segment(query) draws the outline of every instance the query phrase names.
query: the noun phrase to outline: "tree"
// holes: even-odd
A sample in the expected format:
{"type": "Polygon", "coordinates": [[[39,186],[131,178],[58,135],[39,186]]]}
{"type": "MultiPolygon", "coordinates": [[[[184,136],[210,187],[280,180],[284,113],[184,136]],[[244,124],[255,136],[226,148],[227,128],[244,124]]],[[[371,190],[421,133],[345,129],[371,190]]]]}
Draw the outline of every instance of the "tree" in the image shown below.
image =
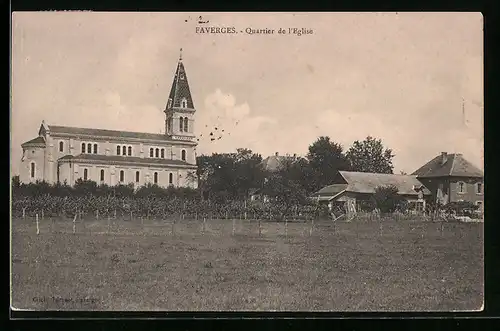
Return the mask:
{"type": "Polygon", "coordinates": [[[317,190],[327,185],[333,184],[332,183],[339,170],[349,170],[350,167],[347,159],[343,152],[343,148],[341,145],[331,141],[329,137],[325,136],[320,136],[314,143],[309,146],[309,151],[307,157],[310,168],[310,174],[313,190],[317,190]]]}
{"type": "Polygon", "coordinates": [[[306,203],[307,199],[307,192],[301,184],[300,180],[296,178],[298,166],[295,162],[289,160],[283,162],[279,170],[270,174],[263,186],[262,193],[272,199],[275,203],[281,207],[282,214],[282,218],[285,216],[292,206],[306,203]]]}
{"type": "Polygon", "coordinates": [[[407,207],[407,202],[402,196],[398,194],[398,188],[394,186],[391,185],[387,186],[383,186],[375,188],[375,193],[373,198],[378,209],[383,213],[392,213],[396,211],[405,211],[407,207]]]}
{"type": "Polygon", "coordinates": [[[393,174],[393,167],[392,160],[394,156],[391,149],[384,148],[381,140],[368,136],[363,142],[355,141],[346,154],[348,160],[352,171],[365,172],[380,173],[393,174]]]}

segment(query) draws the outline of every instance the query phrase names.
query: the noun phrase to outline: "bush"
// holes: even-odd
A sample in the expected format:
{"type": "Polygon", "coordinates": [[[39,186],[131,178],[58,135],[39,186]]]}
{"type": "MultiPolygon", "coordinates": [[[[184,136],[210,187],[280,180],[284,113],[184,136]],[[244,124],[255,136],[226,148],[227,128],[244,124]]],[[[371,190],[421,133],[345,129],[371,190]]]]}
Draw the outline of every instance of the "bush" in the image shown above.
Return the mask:
{"type": "Polygon", "coordinates": [[[396,211],[404,212],[407,208],[407,201],[403,197],[398,194],[398,188],[394,186],[384,186],[382,187],[378,187],[375,189],[374,200],[377,207],[381,213],[392,213],[396,211]]]}

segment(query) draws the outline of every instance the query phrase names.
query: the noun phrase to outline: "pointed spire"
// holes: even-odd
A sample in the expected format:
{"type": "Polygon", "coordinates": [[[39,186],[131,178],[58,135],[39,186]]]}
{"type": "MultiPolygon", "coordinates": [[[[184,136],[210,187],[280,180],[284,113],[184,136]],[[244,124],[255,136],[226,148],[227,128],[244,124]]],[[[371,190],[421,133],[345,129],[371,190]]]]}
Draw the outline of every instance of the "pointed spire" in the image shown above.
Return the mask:
{"type": "Polygon", "coordinates": [[[176,107],[194,109],[193,101],[191,95],[187,77],[183,62],[182,61],[182,47],[180,51],[179,61],[177,67],[167,102],[166,110],[176,107]]]}

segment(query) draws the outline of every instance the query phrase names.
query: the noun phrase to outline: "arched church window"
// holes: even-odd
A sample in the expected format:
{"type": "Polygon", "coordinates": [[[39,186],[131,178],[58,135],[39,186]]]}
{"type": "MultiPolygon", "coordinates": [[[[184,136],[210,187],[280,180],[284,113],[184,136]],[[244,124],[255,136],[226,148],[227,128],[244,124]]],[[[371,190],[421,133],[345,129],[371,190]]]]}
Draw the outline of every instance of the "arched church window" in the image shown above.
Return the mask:
{"type": "Polygon", "coordinates": [[[95,144],[93,146],[93,153],[96,154],[98,153],[98,146],[99,145],[95,144]]]}
{"type": "Polygon", "coordinates": [[[161,150],[161,158],[165,158],[165,150],[163,147],[161,150]]]}
{"type": "Polygon", "coordinates": [[[182,161],[186,161],[186,151],[184,150],[182,150],[181,155],[182,161]]]}
{"type": "Polygon", "coordinates": [[[90,143],[88,143],[87,148],[87,153],[91,154],[92,152],[92,144],[90,143]]]}
{"type": "Polygon", "coordinates": [[[128,148],[128,156],[131,156],[132,154],[132,148],[130,145],[128,148]]]}
{"type": "Polygon", "coordinates": [[[117,155],[120,155],[121,147],[119,146],[117,146],[117,150],[116,151],[117,155]]]}
{"type": "Polygon", "coordinates": [[[150,148],[150,152],[149,155],[150,157],[154,157],[154,149],[152,148],[150,148]]]}
{"type": "Polygon", "coordinates": [[[84,176],[83,180],[86,181],[88,180],[88,169],[84,169],[84,174],[83,178],[84,176]]]}
{"type": "Polygon", "coordinates": [[[179,120],[179,129],[182,133],[184,127],[183,124],[183,117],[180,117],[179,120]]]}
{"type": "Polygon", "coordinates": [[[64,151],[64,144],[61,140],[61,142],[59,142],[59,151],[62,152],[64,151]]]}
{"type": "Polygon", "coordinates": [[[122,146],[122,155],[126,156],[127,154],[126,146],[122,146]]]}
{"type": "Polygon", "coordinates": [[[186,116],[184,119],[184,132],[188,132],[188,119],[186,116]]]}
{"type": "Polygon", "coordinates": [[[169,175],[169,184],[173,184],[173,175],[171,172],[169,175]]]}
{"type": "Polygon", "coordinates": [[[156,148],[155,153],[155,157],[158,158],[159,158],[159,148],[156,148]]]}
{"type": "Polygon", "coordinates": [[[154,184],[158,184],[158,174],[156,171],[154,174],[154,184]]]}
{"type": "Polygon", "coordinates": [[[120,172],[120,182],[124,182],[124,172],[122,169],[120,172]]]}
{"type": "Polygon", "coordinates": [[[81,153],[85,153],[85,143],[82,143],[81,146],[81,153]]]}
{"type": "Polygon", "coordinates": [[[100,172],[100,180],[101,182],[105,180],[104,179],[105,175],[103,174],[105,174],[103,169],[101,169],[100,172]]]}

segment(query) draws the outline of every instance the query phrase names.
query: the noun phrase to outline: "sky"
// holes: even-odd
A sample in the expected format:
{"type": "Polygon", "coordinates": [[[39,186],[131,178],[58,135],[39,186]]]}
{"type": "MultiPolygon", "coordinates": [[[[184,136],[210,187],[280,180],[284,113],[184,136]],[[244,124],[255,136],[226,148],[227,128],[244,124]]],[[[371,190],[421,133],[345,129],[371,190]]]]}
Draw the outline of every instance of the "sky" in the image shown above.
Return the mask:
{"type": "Polygon", "coordinates": [[[196,110],[194,129],[199,137],[197,155],[218,152],[231,152],[241,147],[249,148],[265,157],[276,153],[305,155],[310,144],[321,135],[328,136],[347,150],[355,140],[363,140],[369,135],[381,140],[394,154],[394,171],[411,173],[441,152],[462,153],[466,159],[483,169],[483,21],[481,13],[192,13],[16,12],[12,14],[11,172],[17,175],[22,154],[21,144],[37,136],[42,119],[48,124],[157,133],[164,133],[164,112],[181,48],[182,55],[196,110]],[[196,27],[234,27],[238,33],[229,34],[196,33],[196,27]],[[304,28],[312,34],[277,34],[279,28],[304,28]],[[275,29],[274,34],[247,34],[246,29],[275,29]],[[216,126],[218,139],[211,141],[208,135],[216,126]],[[206,23],[198,23],[200,14],[206,23]]]}

